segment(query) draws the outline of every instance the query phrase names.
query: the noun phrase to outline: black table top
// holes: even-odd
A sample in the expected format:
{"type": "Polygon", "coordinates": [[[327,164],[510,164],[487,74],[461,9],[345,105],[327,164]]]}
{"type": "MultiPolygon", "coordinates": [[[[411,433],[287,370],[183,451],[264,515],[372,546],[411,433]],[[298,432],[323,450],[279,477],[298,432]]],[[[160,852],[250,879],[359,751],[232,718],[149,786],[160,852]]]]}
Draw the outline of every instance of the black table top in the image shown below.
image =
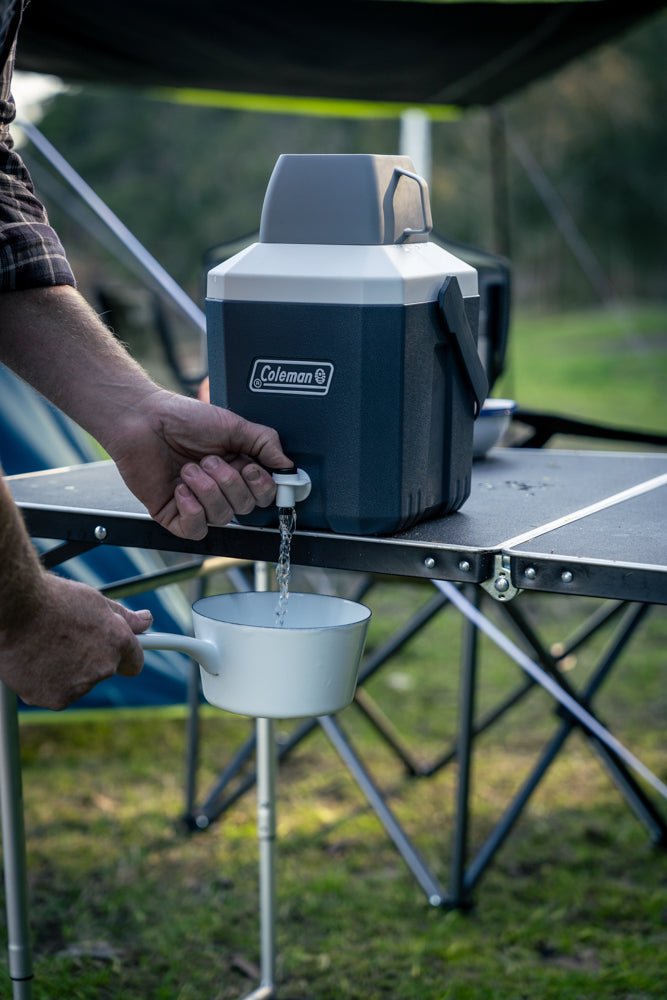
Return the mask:
{"type": "MultiPolygon", "coordinates": [[[[667,541],[664,530],[667,507],[667,454],[515,449],[493,449],[485,460],[474,462],[471,495],[458,513],[422,523],[405,532],[389,537],[354,536],[297,530],[292,542],[293,563],[376,573],[480,583],[495,578],[503,559],[513,587],[667,603],[667,541]]],[[[103,533],[103,544],[208,555],[220,555],[275,562],[278,551],[277,529],[232,525],[212,529],[200,543],[178,539],[156,524],[125,486],[112,462],[101,462],[7,478],[8,483],[33,537],[95,543],[103,533]]]]}

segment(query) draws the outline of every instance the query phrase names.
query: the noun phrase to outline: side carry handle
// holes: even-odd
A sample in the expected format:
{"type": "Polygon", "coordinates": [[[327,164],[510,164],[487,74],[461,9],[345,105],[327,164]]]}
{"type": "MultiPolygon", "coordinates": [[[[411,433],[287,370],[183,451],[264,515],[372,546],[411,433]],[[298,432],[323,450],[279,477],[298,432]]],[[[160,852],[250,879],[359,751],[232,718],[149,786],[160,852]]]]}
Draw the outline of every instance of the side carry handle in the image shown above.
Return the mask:
{"type": "Polygon", "coordinates": [[[468,380],[474,396],[475,404],[474,416],[477,417],[487,396],[489,388],[488,380],[477,350],[477,346],[466,315],[463,298],[457,278],[451,275],[446,278],[438,296],[438,302],[441,320],[446,331],[450,336],[463,370],[468,380]]]}

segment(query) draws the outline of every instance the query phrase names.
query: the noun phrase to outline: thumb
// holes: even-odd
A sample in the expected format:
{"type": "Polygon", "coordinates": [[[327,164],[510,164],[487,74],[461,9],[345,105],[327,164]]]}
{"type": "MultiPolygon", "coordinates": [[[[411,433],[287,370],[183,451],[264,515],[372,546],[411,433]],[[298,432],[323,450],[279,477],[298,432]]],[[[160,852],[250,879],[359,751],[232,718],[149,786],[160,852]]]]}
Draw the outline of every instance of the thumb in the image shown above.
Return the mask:
{"type": "Polygon", "coordinates": [[[145,609],[137,611],[131,610],[116,602],[110,602],[114,612],[124,619],[134,633],[137,634],[144,632],[153,623],[153,615],[149,610],[145,609]]]}
{"type": "Polygon", "coordinates": [[[229,442],[235,454],[247,455],[260,463],[266,468],[283,468],[293,464],[283,451],[278,433],[274,429],[261,424],[252,423],[238,415],[225,410],[228,421],[231,420],[229,442]]]}

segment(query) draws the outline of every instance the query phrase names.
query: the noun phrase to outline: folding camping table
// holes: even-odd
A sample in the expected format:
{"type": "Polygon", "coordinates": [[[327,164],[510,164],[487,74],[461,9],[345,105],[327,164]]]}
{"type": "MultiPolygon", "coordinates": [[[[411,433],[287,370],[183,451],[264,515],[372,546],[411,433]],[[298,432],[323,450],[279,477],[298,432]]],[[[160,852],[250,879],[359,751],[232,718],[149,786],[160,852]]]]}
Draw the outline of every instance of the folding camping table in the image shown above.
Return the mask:
{"type": "MultiPolygon", "coordinates": [[[[461,510],[445,518],[426,522],[393,537],[359,537],[298,530],[292,540],[292,564],[432,580],[440,602],[449,601],[462,612],[470,626],[464,658],[458,746],[459,794],[450,893],[443,887],[400,826],[334,717],[317,720],[347,765],[432,905],[465,906],[477,878],[511,827],[571,729],[578,725],[589,739],[628,802],[657,842],[667,843],[667,825],[652,797],[667,798],[667,786],[595,719],[590,701],[650,604],[667,604],[667,542],[663,528],[667,497],[667,455],[660,453],[589,452],[498,448],[473,467],[472,495],[461,510]],[[561,730],[477,858],[466,869],[468,784],[474,727],[475,635],[483,630],[515,660],[531,682],[541,685],[556,700],[563,719],[561,730]],[[525,630],[537,654],[533,659],[508,639],[476,607],[477,584],[506,607],[521,590],[609,598],[621,603],[627,614],[614,650],[602,661],[585,691],[577,693],[549,663],[536,638],[525,630]]],[[[211,529],[203,541],[179,540],[155,523],[127,490],[112,463],[104,462],[8,478],[9,485],[33,537],[61,541],[47,556],[52,566],[95,546],[105,544],[244,559],[259,564],[276,561],[278,529],[234,525],[211,529]]],[[[21,935],[27,926],[27,902],[21,907],[20,885],[15,885],[22,858],[22,817],[10,805],[20,803],[20,772],[15,704],[5,697],[3,746],[12,762],[1,772],[5,863],[13,866],[10,901],[10,952],[18,979],[29,979],[21,935]]],[[[269,958],[265,984],[252,997],[273,997],[271,935],[261,943],[269,958]]],[[[260,843],[272,840],[274,816],[261,816],[260,843]]],[[[258,746],[265,755],[273,733],[258,719],[258,746]]],[[[258,777],[264,797],[273,779],[270,769],[258,777]]]]}

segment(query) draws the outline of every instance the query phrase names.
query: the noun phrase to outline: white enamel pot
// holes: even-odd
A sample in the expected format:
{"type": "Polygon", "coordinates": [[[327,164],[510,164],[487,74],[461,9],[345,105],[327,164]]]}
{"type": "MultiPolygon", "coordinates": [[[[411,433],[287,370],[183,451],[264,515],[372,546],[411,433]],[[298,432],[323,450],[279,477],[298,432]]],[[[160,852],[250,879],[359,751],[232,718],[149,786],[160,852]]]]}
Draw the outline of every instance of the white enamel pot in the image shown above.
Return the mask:
{"type": "Polygon", "coordinates": [[[371,613],[365,606],[342,598],[312,594],[290,593],[284,624],[280,625],[276,615],[278,594],[270,591],[223,594],[200,599],[193,606],[194,637],[165,633],[144,633],[137,637],[144,649],[178,650],[200,663],[203,693],[209,703],[232,713],[261,718],[298,718],[332,714],[346,707],[354,696],[360,663],[371,613]]]}

